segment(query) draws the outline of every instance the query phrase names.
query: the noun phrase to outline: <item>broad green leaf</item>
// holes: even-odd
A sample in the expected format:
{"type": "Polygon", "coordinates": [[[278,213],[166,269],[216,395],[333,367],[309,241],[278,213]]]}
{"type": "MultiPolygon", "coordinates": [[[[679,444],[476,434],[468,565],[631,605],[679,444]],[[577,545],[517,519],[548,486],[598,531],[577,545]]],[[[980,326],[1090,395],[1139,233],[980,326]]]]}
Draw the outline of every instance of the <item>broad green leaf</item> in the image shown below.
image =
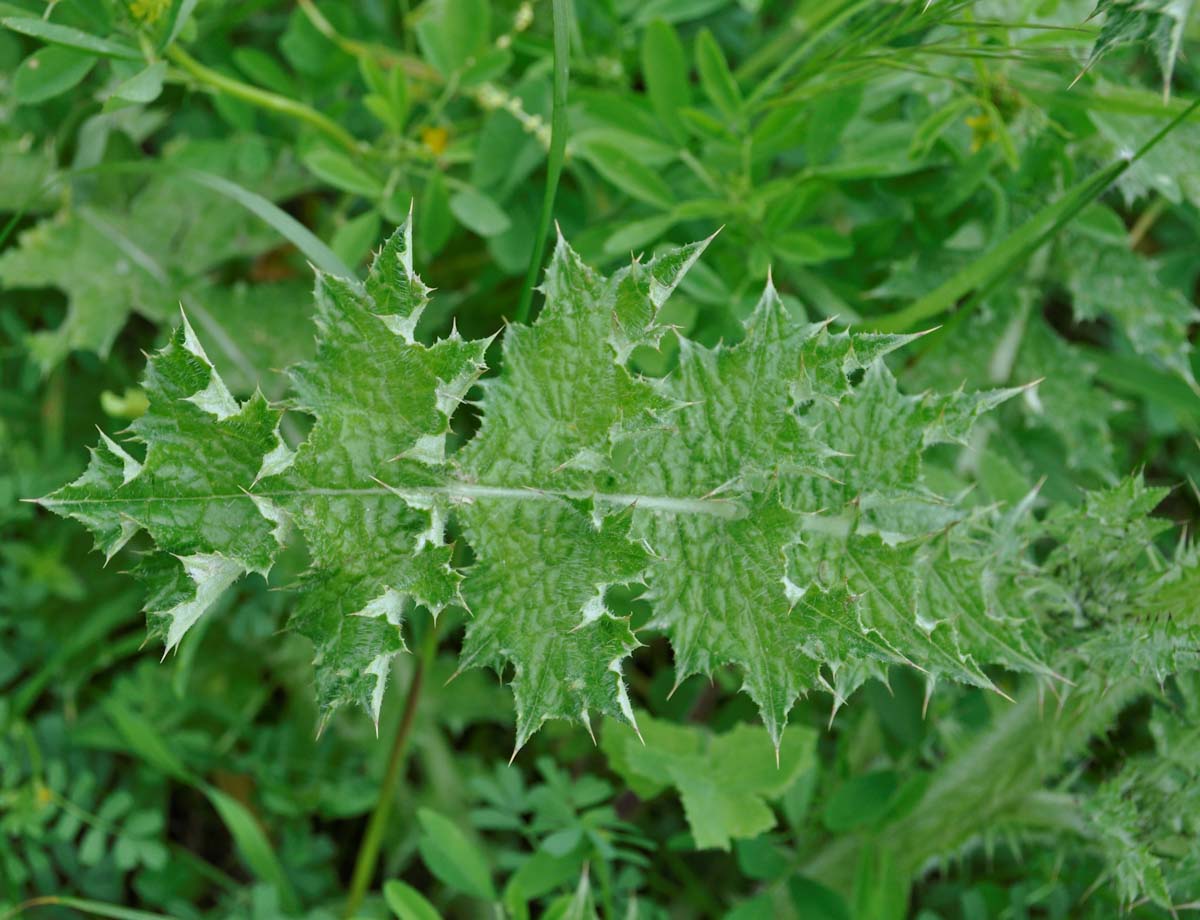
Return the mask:
{"type": "Polygon", "coordinates": [[[233,60],[237,67],[255,83],[284,95],[293,96],[300,95],[295,80],[275,57],[259,49],[248,46],[233,49],[233,60]]]}
{"type": "Polygon", "coordinates": [[[42,49],[25,59],[12,76],[12,93],[17,102],[24,104],[36,104],[66,92],[82,81],[97,63],[97,57],[75,50],[54,45],[42,49]]]}
{"type": "Polygon", "coordinates": [[[284,368],[312,355],[314,347],[311,323],[312,313],[312,286],[298,279],[273,283],[212,286],[189,292],[185,305],[189,320],[233,394],[248,395],[260,388],[269,399],[282,396],[288,384],[284,368]]]}
{"type": "Polygon", "coordinates": [[[503,893],[504,903],[514,915],[529,901],[552,892],[576,877],[579,871],[582,857],[580,853],[581,848],[562,854],[550,853],[544,841],[542,846],[510,876],[503,893]]]}
{"type": "Polygon", "coordinates": [[[357,265],[362,262],[379,238],[381,219],[378,211],[371,209],[358,216],[347,221],[338,228],[331,242],[331,247],[341,260],[349,265],[357,265]]]}
{"type": "Polygon", "coordinates": [[[461,456],[467,480],[501,490],[553,490],[547,501],[521,502],[482,499],[463,509],[462,518],[478,558],[467,591],[468,607],[477,613],[469,627],[463,651],[463,665],[514,666],[518,748],[548,718],[587,719],[590,711],[633,718],[619,664],[637,644],[626,619],[613,617],[604,601],[607,586],[641,581],[651,554],[647,545],[631,537],[633,495],[613,496],[599,503],[592,495],[610,470],[614,436],[623,430],[653,426],[673,402],[614,361],[614,357],[662,334],[651,328],[657,308],[651,297],[664,298],[700,247],[612,281],[593,273],[560,238],[544,284],[546,303],[533,328],[511,326],[503,344],[506,374],[485,391],[485,426],[461,456]],[[539,598],[512,611],[509,598],[539,598]]]}
{"type": "Polygon", "coordinates": [[[853,251],[853,246],[850,240],[828,228],[817,227],[783,233],[773,238],[771,242],[772,251],[785,262],[800,265],[816,264],[849,256],[853,251]]]}
{"type": "Polygon", "coordinates": [[[604,243],[604,252],[609,255],[628,255],[639,251],[644,247],[659,239],[677,223],[679,219],[673,215],[669,214],[642,219],[625,224],[622,228],[613,233],[604,243]]]}
{"type": "Polygon", "coordinates": [[[225,177],[194,169],[184,169],[179,174],[180,178],[230,198],[246,210],[258,217],[295,246],[319,269],[340,277],[351,277],[355,273],[339,259],[336,254],[294,218],[266,198],[225,177]]]}
{"type": "Polygon", "coordinates": [[[775,817],[767,802],[781,795],[797,777],[815,763],[816,731],[795,728],[777,750],[766,730],[742,724],[726,734],[714,735],[701,727],[676,725],[642,715],[639,719],[640,738],[631,728],[612,721],[604,726],[602,745],[611,767],[624,777],[640,797],[651,797],[670,787],[677,791],[697,848],[729,849],[731,840],[755,837],[775,826],[775,817]]]}
{"type": "MultiPolygon", "coordinates": [[[[51,209],[55,200],[53,194],[56,162],[48,148],[40,145],[31,147],[19,140],[0,141],[0,212],[20,212],[24,214],[42,214],[51,209]]],[[[4,229],[11,232],[10,227],[4,229]]]]}
{"type": "Polygon", "coordinates": [[[1014,602],[991,589],[1011,562],[991,545],[992,533],[924,479],[922,456],[931,445],[964,443],[976,418],[1018,391],[903,395],[880,359],[908,337],[840,333],[795,319],[769,287],[735,344],[707,348],[680,337],[680,367],[665,379],[644,379],[627,366],[634,349],[655,347],[667,332],[658,312],[707,244],[693,244],[604,277],[589,269],[560,237],[542,289],[547,302],[534,326],[510,326],[504,338],[503,373],[483,384],[482,427],[462,451],[445,456],[450,417],[482,372],[486,341],[466,342],[455,334],[428,347],[413,337],[428,291],[411,269],[411,226],[405,225],[377,255],[365,283],[317,274],[317,355],[292,370],[291,407],[314,418],[306,440],[294,451],[277,436],[278,414],[258,396],[238,405],[208,364],[188,326],[150,366],[150,409],[132,428],[147,450],[141,461],[105,437],[89,474],[45,500],[48,508],[82,520],[112,554],[141,526],[158,546],[138,567],[151,584],[150,623],[173,644],[227,585],[247,571],[264,572],[295,529],[313,562],[300,581],[290,624],[316,646],[316,687],[324,719],[339,704],[356,703],[378,717],[392,657],[404,649],[401,622],[418,603],[434,613],[455,602],[471,611],[460,663],[512,674],[518,749],[547,718],[588,721],[592,713],[632,722],[634,713],[622,679],[623,661],[638,644],[627,620],[608,609],[609,588],[640,584],[674,650],[677,680],[734,665],[777,747],[794,700],[817,687],[832,689],[836,701],[892,664],[916,664],[928,674],[992,688],[986,663],[1045,673],[1037,658],[1039,637],[1014,602]],[[455,569],[444,536],[448,515],[456,514],[475,561],[465,573],[455,569]],[[179,362],[192,369],[169,400],[160,379],[179,362]]]}
{"type": "Polygon", "coordinates": [[[444,180],[440,172],[435,172],[425,184],[419,205],[420,212],[424,218],[418,230],[418,241],[423,253],[431,258],[439,252],[449,239],[454,230],[454,219],[449,207],[449,201],[444,180]]]}
{"type": "Polygon", "coordinates": [[[466,342],[455,334],[429,348],[415,341],[413,332],[427,302],[427,289],[411,269],[411,226],[405,225],[390,238],[373,262],[366,284],[319,274],[316,287],[318,346],[316,358],[291,369],[295,407],[316,419],[305,441],[295,453],[279,442],[263,457],[261,473],[247,486],[296,525],[303,536],[314,564],[302,578],[300,600],[292,614],[292,626],[317,646],[317,694],[326,716],[335,706],[352,702],[365,707],[377,722],[392,657],[404,648],[399,624],[414,602],[435,613],[457,599],[461,575],[450,568],[451,548],[444,543],[445,499],[423,490],[443,479],[449,417],[483,369],[484,342],[466,342]],[[415,497],[403,498],[407,486],[419,487],[415,497]]]}
{"type": "Polygon", "coordinates": [[[422,830],[418,845],[422,858],[430,872],[453,889],[472,897],[490,901],[496,899],[496,893],[485,857],[466,837],[452,821],[429,809],[423,808],[417,811],[422,830]]]}

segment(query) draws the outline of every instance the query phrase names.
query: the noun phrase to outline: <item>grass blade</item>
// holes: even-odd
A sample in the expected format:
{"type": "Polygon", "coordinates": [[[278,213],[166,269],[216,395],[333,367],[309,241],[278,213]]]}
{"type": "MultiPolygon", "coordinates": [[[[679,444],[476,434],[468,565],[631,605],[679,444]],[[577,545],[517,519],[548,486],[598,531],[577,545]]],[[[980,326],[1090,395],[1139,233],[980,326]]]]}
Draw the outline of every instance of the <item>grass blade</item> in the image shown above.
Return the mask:
{"type": "Polygon", "coordinates": [[[1198,99],[1168,123],[1131,156],[1103,167],[1081,181],[1006,237],[999,245],[965,267],[935,289],[901,310],[889,315],[865,320],[864,325],[881,332],[898,332],[910,330],[954,308],[963,297],[973,295],[968,305],[973,305],[1013,269],[1072,219],[1200,106],[1198,99]]]}
{"type": "Polygon", "coordinates": [[[230,198],[263,220],[299,249],[314,266],[328,273],[345,278],[355,278],[354,272],[328,247],[293,217],[265,198],[221,176],[193,169],[184,169],[177,172],[180,177],[230,198]]]}
{"type": "Polygon", "coordinates": [[[551,140],[548,154],[546,184],[538,228],[514,321],[525,323],[529,320],[533,293],[539,273],[552,218],[555,198],[564,160],[567,130],[567,102],[570,48],[569,35],[571,5],[569,0],[553,0],[554,42],[554,65],[551,140]]]}

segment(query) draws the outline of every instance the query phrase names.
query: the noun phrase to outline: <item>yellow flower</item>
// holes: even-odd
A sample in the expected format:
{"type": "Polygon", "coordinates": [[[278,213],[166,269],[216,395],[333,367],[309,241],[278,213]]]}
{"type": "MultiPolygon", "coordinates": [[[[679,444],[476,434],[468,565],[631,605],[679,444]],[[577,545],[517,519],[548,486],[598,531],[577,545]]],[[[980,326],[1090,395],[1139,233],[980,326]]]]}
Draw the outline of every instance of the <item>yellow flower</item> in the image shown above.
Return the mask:
{"type": "Polygon", "coordinates": [[[421,139],[424,145],[435,155],[440,155],[447,149],[449,138],[449,133],[447,129],[443,127],[424,127],[421,132],[421,139]]]}
{"type": "Polygon", "coordinates": [[[137,20],[145,24],[154,24],[168,10],[171,4],[171,0],[128,0],[128,8],[131,15],[137,20]]]}
{"type": "Polygon", "coordinates": [[[996,135],[992,121],[988,114],[983,113],[978,115],[967,117],[965,121],[972,131],[972,138],[970,148],[972,153],[977,152],[984,146],[996,140],[996,135]]]}

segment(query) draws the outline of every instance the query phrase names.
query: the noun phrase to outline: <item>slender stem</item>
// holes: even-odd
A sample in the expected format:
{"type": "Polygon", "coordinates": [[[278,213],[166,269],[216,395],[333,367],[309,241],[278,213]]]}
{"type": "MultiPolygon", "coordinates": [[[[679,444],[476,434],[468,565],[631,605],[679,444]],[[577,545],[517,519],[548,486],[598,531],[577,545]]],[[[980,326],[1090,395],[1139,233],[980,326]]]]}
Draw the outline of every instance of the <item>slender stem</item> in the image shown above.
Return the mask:
{"type": "Polygon", "coordinates": [[[554,64],[551,140],[548,154],[546,182],[538,230],[534,240],[528,267],[515,317],[515,322],[524,323],[530,319],[533,292],[541,267],[543,255],[552,217],[557,188],[565,155],[567,128],[567,100],[569,77],[569,64],[570,0],[553,0],[554,64]]]}
{"type": "Polygon", "coordinates": [[[406,53],[401,53],[382,45],[359,41],[343,35],[332,25],[312,0],[297,0],[301,10],[317,30],[346,53],[357,58],[370,57],[388,65],[402,67],[408,76],[427,82],[441,82],[442,78],[437,70],[411,54],[411,40],[407,23],[407,4],[403,4],[402,19],[405,23],[404,30],[406,53]]]}
{"type": "Polygon", "coordinates": [[[1168,200],[1162,197],[1158,197],[1147,207],[1137,219],[1129,233],[1129,249],[1136,249],[1142,242],[1151,229],[1167,208],[1168,200]]]}
{"type": "Polygon", "coordinates": [[[379,796],[360,843],[343,916],[347,918],[353,917],[361,904],[375,872],[379,853],[395,797],[395,787],[404,764],[426,672],[432,661],[437,645],[436,623],[431,623],[426,631],[421,652],[410,679],[403,713],[397,728],[385,774],[381,783],[379,796]]]}
{"type": "Polygon", "coordinates": [[[362,152],[362,147],[356,139],[338,124],[308,105],[227,76],[202,64],[177,45],[172,45],[165,53],[170,59],[198,81],[230,96],[258,107],[294,118],[310,125],[356,156],[362,152]]]}

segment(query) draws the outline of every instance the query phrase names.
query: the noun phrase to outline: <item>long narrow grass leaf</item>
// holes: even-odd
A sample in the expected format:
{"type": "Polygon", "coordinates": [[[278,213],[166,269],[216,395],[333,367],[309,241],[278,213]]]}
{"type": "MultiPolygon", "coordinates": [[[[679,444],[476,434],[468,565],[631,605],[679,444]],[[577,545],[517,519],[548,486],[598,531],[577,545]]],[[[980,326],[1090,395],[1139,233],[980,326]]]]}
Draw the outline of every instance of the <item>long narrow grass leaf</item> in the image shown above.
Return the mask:
{"type": "Polygon", "coordinates": [[[1103,167],[1073,186],[1058,199],[1037,213],[1003,240],[999,245],[965,267],[932,291],[896,313],[867,320],[865,324],[878,331],[893,332],[909,330],[951,309],[966,296],[982,297],[1019,264],[1079,213],[1200,106],[1200,99],[1175,117],[1133,154],[1103,167]]]}
{"type": "Polygon", "coordinates": [[[567,101],[569,74],[571,3],[567,0],[553,0],[554,38],[554,67],[550,146],[548,154],[546,183],[537,233],[533,242],[529,264],[515,316],[517,322],[527,322],[530,316],[533,292],[540,269],[552,218],[555,198],[564,160],[567,131],[567,101]]]}

